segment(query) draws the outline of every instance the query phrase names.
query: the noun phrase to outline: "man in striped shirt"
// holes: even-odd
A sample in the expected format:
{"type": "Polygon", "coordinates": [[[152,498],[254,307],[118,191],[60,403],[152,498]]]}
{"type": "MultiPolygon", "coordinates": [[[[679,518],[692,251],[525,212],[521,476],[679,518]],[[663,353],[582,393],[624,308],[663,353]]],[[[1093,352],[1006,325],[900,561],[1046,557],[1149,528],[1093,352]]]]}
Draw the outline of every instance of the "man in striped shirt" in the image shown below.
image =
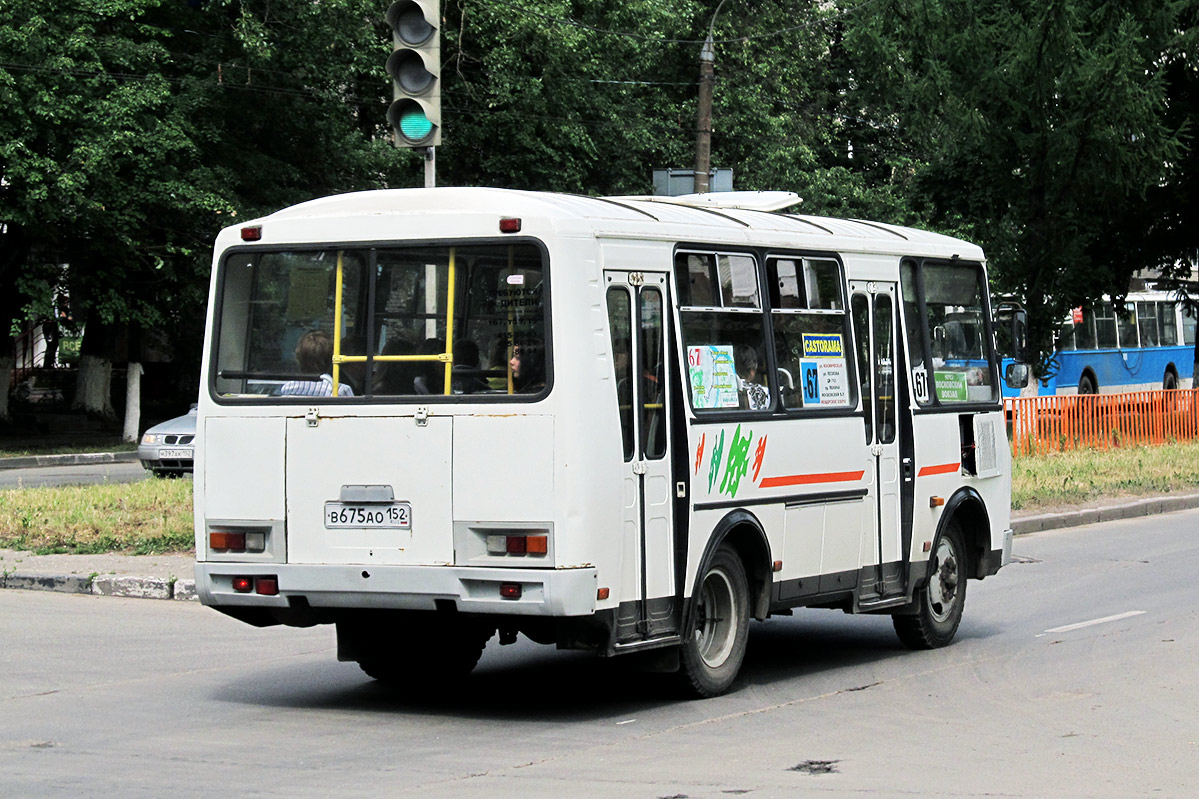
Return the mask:
{"type": "MultiPolygon", "coordinates": [[[[322,330],[312,330],[301,337],[296,347],[295,356],[302,372],[307,375],[313,375],[315,379],[287,381],[280,388],[280,395],[303,396],[333,396],[332,366],[333,346],[331,336],[322,330]]],[[[353,390],[343,382],[338,387],[338,396],[353,396],[353,390]]]]}

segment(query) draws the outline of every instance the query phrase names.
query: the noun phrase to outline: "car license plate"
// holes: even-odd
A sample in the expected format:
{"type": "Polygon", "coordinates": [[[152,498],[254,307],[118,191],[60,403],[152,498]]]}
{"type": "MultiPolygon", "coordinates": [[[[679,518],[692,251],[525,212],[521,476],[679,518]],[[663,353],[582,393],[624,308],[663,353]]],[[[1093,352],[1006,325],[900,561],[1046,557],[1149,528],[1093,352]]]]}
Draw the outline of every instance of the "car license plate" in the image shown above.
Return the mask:
{"type": "Polygon", "coordinates": [[[189,460],[193,458],[193,449],[159,449],[159,459],[187,459],[189,460]]]}
{"type": "Polygon", "coordinates": [[[344,528],[397,529],[411,529],[411,504],[407,502],[374,503],[364,504],[336,502],[326,502],[324,508],[324,525],[327,529],[344,528]]]}

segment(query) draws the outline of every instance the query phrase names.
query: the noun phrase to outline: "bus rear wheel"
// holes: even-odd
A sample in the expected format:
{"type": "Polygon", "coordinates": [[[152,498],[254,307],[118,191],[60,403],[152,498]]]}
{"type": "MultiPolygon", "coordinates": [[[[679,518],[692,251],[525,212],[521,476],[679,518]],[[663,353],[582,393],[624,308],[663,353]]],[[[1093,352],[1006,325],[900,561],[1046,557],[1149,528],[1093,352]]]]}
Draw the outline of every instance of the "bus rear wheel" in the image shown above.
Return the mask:
{"type": "Polygon", "coordinates": [[[698,584],[690,619],[681,648],[682,673],[690,690],[699,697],[711,697],[726,692],[737,676],[746,652],[749,616],[749,592],[744,566],[735,551],[727,546],[721,546],[715,553],[698,584]]]}
{"type": "Polygon", "coordinates": [[[1172,390],[1177,389],[1178,385],[1177,377],[1173,371],[1166,371],[1163,377],[1163,390],[1172,390]]]}
{"type": "Polygon", "coordinates": [[[495,629],[472,623],[439,625],[421,622],[415,622],[401,630],[395,639],[377,640],[372,646],[365,648],[357,662],[364,673],[376,680],[391,684],[427,684],[431,682],[441,684],[467,676],[477,664],[487,642],[495,629]]]}
{"type": "Polygon", "coordinates": [[[901,641],[911,649],[931,649],[948,645],[954,638],[963,614],[967,581],[967,564],[961,530],[956,522],[950,522],[938,540],[929,563],[930,573],[927,583],[917,590],[914,599],[915,613],[892,616],[895,630],[901,641]]]}
{"type": "Polygon", "coordinates": [[[1094,379],[1088,374],[1081,376],[1078,387],[1078,395],[1089,395],[1097,393],[1097,388],[1094,379]]]}

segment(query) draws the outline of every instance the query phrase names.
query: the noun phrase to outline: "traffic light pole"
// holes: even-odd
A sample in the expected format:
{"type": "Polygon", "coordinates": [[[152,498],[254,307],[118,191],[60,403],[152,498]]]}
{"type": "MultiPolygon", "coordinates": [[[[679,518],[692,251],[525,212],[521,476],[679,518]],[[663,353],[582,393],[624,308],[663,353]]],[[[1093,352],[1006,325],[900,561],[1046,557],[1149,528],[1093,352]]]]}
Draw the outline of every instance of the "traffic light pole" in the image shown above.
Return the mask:
{"type": "Polygon", "coordinates": [[[424,176],[425,188],[435,188],[436,184],[436,157],[435,152],[436,148],[430,145],[425,151],[424,176]]]}

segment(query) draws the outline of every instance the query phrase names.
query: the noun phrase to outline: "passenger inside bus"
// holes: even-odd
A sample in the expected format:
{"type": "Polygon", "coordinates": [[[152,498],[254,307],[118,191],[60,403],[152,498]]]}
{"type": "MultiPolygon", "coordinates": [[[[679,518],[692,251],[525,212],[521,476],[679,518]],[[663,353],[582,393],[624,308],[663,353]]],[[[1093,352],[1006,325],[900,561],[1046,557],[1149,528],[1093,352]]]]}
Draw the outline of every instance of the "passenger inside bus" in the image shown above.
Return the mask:
{"type": "MultiPolygon", "coordinates": [[[[333,346],[331,337],[324,330],[312,330],[302,336],[298,342],[295,351],[295,358],[302,374],[315,376],[312,380],[290,380],[280,387],[278,394],[300,396],[333,396],[332,366],[333,346]]],[[[338,396],[353,396],[353,392],[349,385],[341,383],[338,388],[338,396]]]]}
{"type": "MultiPolygon", "coordinates": [[[[383,361],[375,361],[375,394],[405,395],[414,393],[414,381],[423,365],[418,362],[406,361],[391,362],[383,361]]],[[[384,347],[382,355],[388,356],[414,355],[417,347],[405,337],[397,337],[390,340],[384,347]]]]}
{"type": "Polygon", "coordinates": [[[478,345],[470,339],[460,339],[454,343],[451,391],[455,394],[467,394],[483,392],[490,390],[490,386],[483,378],[483,372],[480,368],[480,353],[478,345]]]}
{"type": "Polygon", "coordinates": [[[514,390],[518,393],[532,393],[542,390],[545,386],[545,366],[543,352],[540,345],[532,342],[527,342],[514,345],[509,363],[512,373],[514,390]]]}
{"type": "Polygon", "coordinates": [[[748,345],[738,345],[734,351],[735,368],[739,378],[740,407],[743,409],[756,410],[769,408],[771,403],[769,389],[757,381],[758,377],[758,355],[754,348],[748,345]]]}
{"type": "MultiPolygon", "coordinates": [[[[442,363],[433,361],[421,362],[420,370],[414,380],[414,389],[416,394],[444,394],[444,367],[442,363]]],[[[445,341],[438,338],[429,338],[424,341],[419,350],[421,355],[435,355],[445,352],[445,341]]]]}

